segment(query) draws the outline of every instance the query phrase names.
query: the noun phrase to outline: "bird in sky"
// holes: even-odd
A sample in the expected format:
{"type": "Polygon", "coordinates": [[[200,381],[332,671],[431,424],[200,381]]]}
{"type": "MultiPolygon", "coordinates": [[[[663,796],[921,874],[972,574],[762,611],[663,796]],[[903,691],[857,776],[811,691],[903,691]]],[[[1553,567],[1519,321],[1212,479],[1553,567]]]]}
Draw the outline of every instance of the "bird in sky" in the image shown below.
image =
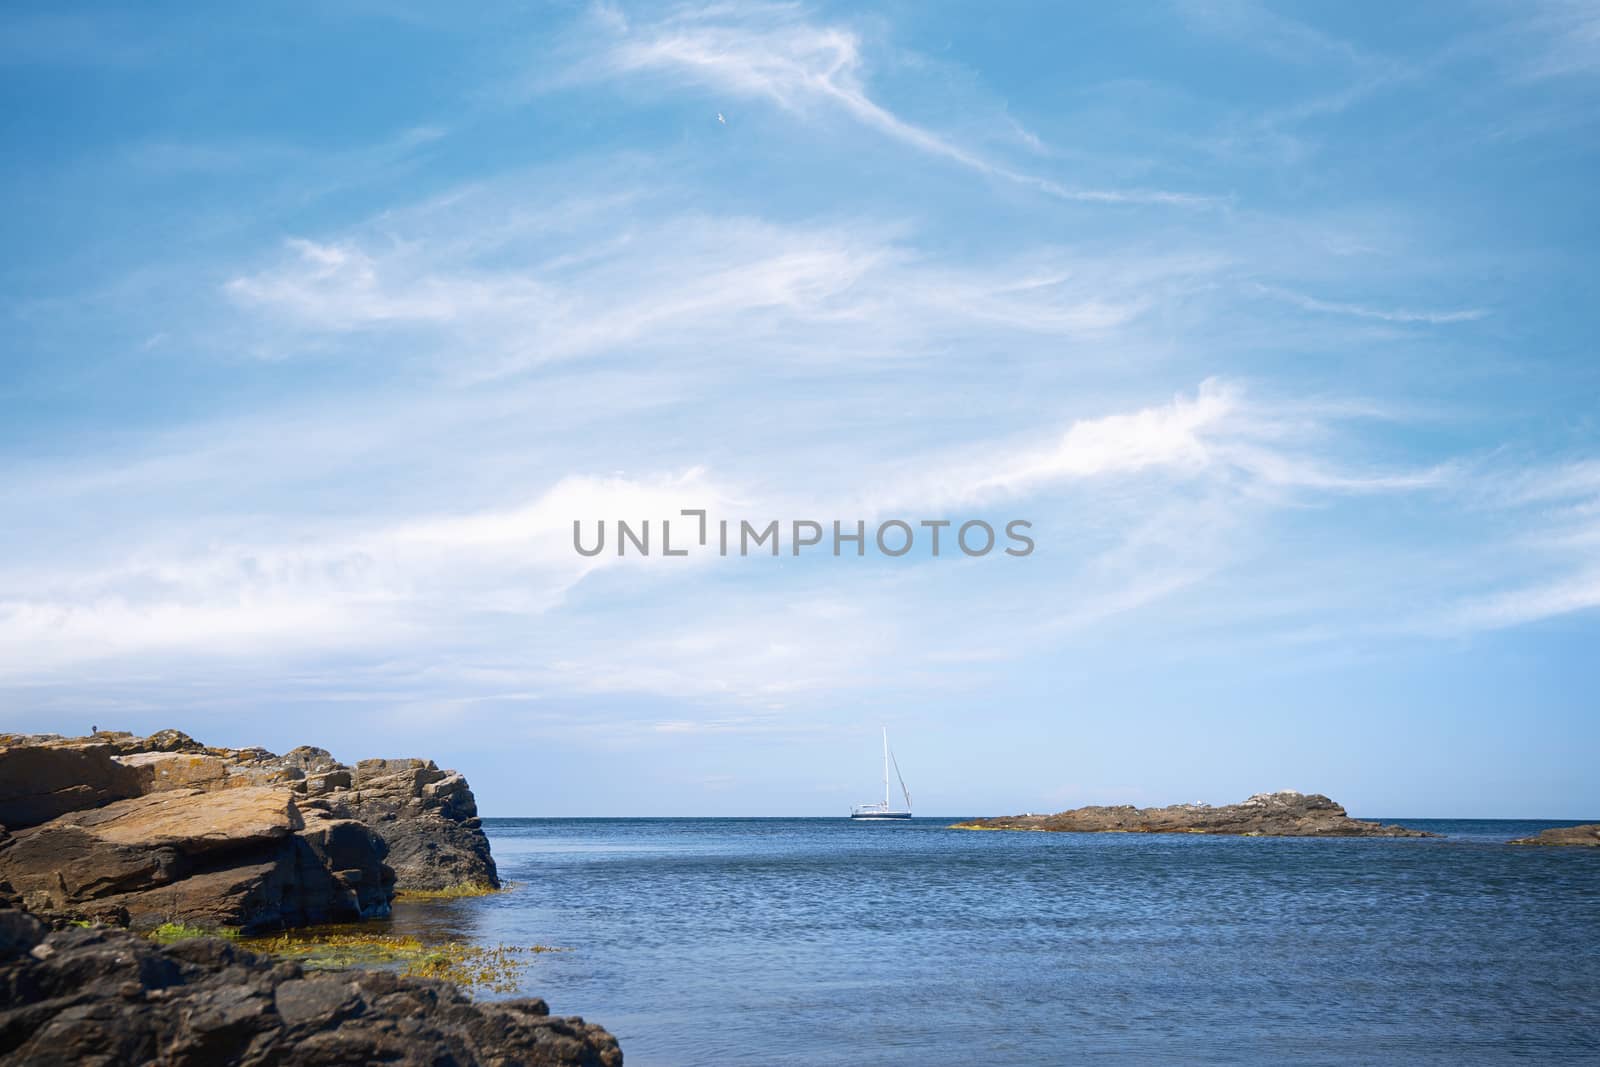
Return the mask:
{"type": "Polygon", "coordinates": [[[721,112],[718,112],[716,117],[718,122],[723,125],[726,125],[726,120],[724,116],[721,112]]]}

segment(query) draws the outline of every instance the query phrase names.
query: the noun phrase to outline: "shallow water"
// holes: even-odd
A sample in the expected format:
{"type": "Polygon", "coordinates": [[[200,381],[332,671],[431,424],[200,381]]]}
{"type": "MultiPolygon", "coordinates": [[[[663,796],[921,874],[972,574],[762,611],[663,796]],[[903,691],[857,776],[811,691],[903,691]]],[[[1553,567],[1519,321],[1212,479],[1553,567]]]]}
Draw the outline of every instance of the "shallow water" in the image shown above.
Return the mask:
{"type": "Polygon", "coordinates": [[[1332,1063],[1600,1062],[1600,855],[1593,850],[1509,848],[1503,841],[1557,822],[1388,820],[1452,835],[1446,841],[1289,839],[949,831],[949,819],[859,825],[843,820],[494,820],[484,821],[503,875],[520,884],[508,894],[402,910],[396,925],[418,922],[480,940],[565,946],[573,951],[535,958],[524,991],[546,997],[556,1014],[582,1014],[618,1035],[630,1067],[700,1064],[1055,1064],[1087,1057],[1122,1063],[1332,1063]]]}

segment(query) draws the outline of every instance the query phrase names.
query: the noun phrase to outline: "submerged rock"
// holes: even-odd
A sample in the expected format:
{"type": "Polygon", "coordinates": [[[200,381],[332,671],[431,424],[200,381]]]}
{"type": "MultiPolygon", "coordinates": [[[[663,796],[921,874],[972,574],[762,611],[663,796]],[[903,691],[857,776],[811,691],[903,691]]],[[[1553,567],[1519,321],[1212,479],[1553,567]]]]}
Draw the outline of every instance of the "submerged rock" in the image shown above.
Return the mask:
{"type": "Polygon", "coordinates": [[[1512,840],[1508,844],[1531,846],[1587,847],[1600,847],[1600,823],[1575,826],[1551,828],[1529,837],[1512,840]]]}
{"type": "Polygon", "coordinates": [[[1403,827],[1349,818],[1344,808],[1324,795],[1282,791],[1255,795],[1238,804],[1215,807],[1208,804],[1182,804],[1156,808],[1138,808],[1131,806],[1088,806],[1051,815],[1025,815],[979,819],[955,825],[958,829],[1027,830],[1066,832],[1188,833],[1248,836],[1391,837],[1433,837],[1437,835],[1403,827]]]}
{"type": "Polygon", "coordinates": [[[623,1057],[614,1037],[577,1017],[551,1017],[543,1000],[526,999],[476,1004],[447,982],[366,971],[307,973],[296,963],[274,963],[217,939],[190,940],[163,947],[121,930],[71,928],[50,933],[23,912],[0,909],[0,1064],[61,1065],[129,1063],[274,1065],[290,1067],[343,1063],[444,1064],[524,1064],[533,1067],[621,1067],[623,1057]]]}

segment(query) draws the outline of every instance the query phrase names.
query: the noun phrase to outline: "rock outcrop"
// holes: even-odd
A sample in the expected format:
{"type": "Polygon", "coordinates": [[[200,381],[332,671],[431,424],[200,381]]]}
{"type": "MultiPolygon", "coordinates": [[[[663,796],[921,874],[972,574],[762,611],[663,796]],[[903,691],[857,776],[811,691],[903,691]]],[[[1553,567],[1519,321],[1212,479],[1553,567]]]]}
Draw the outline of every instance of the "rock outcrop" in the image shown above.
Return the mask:
{"type": "Polygon", "coordinates": [[[113,747],[103,744],[73,745],[39,744],[8,745],[0,738],[0,817],[0,827],[30,826],[73,811],[96,807],[117,800],[138,796],[142,791],[139,772],[112,759],[113,747]]]}
{"type": "Polygon", "coordinates": [[[439,890],[457,886],[499,887],[500,883],[487,838],[481,830],[474,797],[463,775],[440,769],[431,761],[370,759],[357,764],[349,791],[335,793],[340,809],[367,824],[383,836],[389,847],[389,860],[403,889],[439,890]]]}
{"type": "Polygon", "coordinates": [[[0,848],[0,882],[10,886],[8,897],[38,914],[60,919],[92,919],[147,927],[171,920],[213,927],[269,928],[386,916],[393,894],[394,873],[383,864],[386,848],[381,838],[359,822],[299,808],[292,794],[282,789],[247,786],[216,795],[193,789],[168,790],[72,813],[14,833],[0,848]]]}
{"type": "Polygon", "coordinates": [[[1349,818],[1344,808],[1324,795],[1282,791],[1255,795],[1238,804],[1215,807],[1208,804],[1182,804],[1158,808],[1138,808],[1131,806],[1088,806],[1051,815],[1025,815],[979,819],[955,825],[958,829],[1027,830],[1069,832],[1181,833],[1251,836],[1379,837],[1426,837],[1439,836],[1412,829],[1349,818]]]}
{"type": "Polygon", "coordinates": [[[227,1063],[283,1067],[378,1062],[405,1065],[525,1064],[534,1067],[621,1067],[623,1057],[612,1035],[578,1018],[551,1017],[543,1000],[527,999],[476,1004],[447,983],[380,972],[307,973],[296,963],[273,963],[218,939],[191,940],[164,947],[120,930],[70,928],[50,933],[23,912],[0,909],[0,1064],[57,1065],[156,1063],[185,1067],[227,1063]]]}
{"type": "Polygon", "coordinates": [[[465,778],[425,760],[367,760],[352,769],[319,748],[300,748],[280,757],[263,749],[210,748],[173,729],[144,738],[124,733],[100,733],[90,738],[0,735],[0,903],[18,904],[54,920],[94,919],[148,926],[170,921],[260,929],[385,915],[397,888],[432,890],[462,885],[499,888],[498,875],[465,778]]]}
{"type": "Polygon", "coordinates": [[[1547,829],[1535,835],[1510,841],[1512,845],[1575,847],[1600,847],[1600,823],[1547,829]]]}

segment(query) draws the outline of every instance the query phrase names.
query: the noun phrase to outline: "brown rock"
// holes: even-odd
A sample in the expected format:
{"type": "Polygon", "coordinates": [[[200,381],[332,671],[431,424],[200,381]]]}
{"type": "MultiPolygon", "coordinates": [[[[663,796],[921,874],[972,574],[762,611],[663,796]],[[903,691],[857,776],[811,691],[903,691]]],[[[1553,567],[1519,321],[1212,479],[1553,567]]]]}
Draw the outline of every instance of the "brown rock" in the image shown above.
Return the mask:
{"type": "Polygon", "coordinates": [[[35,745],[11,736],[12,743],[0,748],[0,824],[13,829],[35,825],[69,812],[96,807],[120,799],[137,796],[142,791],[138,772],[115,761],[110,744],[57,745],[58,739],[35,745]]]}
{"type": "Polygon", "coordinates": [[[325,772],[314,773],[307,776],[307,792],[313,796],[320,796],[329,793],[353,788],[353,774],[347,769],[336,769],[325,772]]]}
{"type": "Polygon", "coordinates": [[[0,900],[23,901],[56,917],[129,917],[141,923],[156,915],[235,925],[289,924],[386,913],[396,872],[403,888],[441,889],[464,885],[499,888],[498,874],[466,778],[422,759],[368,760],[351,769],[320,748],[303,746],[279,757],[261,748],[209,748],[178,730],[163,730],[144,738],[109,730],[88,738],[0,735],[0,900]],[[25,834],[29,828],[52,826],[50,833],[25,834]]]}
{"type": "Polygon", "coordinates": [[[15,834],[0,850],[0,881],[11,886],[7,897],[39,913],[62,918],[92,917],[147,926],[174,919],[197,925],[261,928],[355,919],[386,914],[393,894],[393,875],[383,863],[385,844],[362,824],[321,812],[300,813],[287,790],[245,787],[212,793],[177,788],[117,802],[92,811],[74,812],[15,834]]]}
{"type": "Polygon", "coordinates": [[[233,848],[283,839],[304,825],[291,797],[287,791],[260,787],[234,789],[213,796],[195,789],[171,790],[111,804],[93,811],[72,813],[56,821],[55,825],[83,827],[108,844],[174,848],[193,856],[218,848],[233,848]]]}
{"type": "Polygon", "coordinates": [[[1514,845],[1576,847],[1600,847],[1600,823],[1574,826],[1550,828],[1530,837],[1516,839],[1509,842],[1514,845]]]}
{"type": "Polygon", "coordinates": [[[1238,804],[1216,807],[1206,804],[1182,804],[1158,808],[1138,808],[1131,806],[1088,806],[1051,815],[1026,815],[980,819],[955,825],[964,829],[1027,830],[1066,832],[1188,833],[1248,836],[1432,837],[1436,835],[1412,829],[1349,818],[1344,808],[1323,795],[1284,791],[1255,795],[1238,804]]]}
{"type": "Polygon", "coordinates": [[[138,742],[137,751],[203,753],[207,748],[184,733],[174,729],[165,729],[156,732],[138,742]]]}
{"type": "Polygon", "coordinates": [[[273,761],[285,766],[295,767],[309,774],[322,774],[336,770],[348,770],[331,755],[327,750],[311,746],[300,746],[273,761]]]}
{"type": "MultiPolygon", "coordinates": [[[[264,785],[284,786],[307,798],[330,801],[333,814],[362,821],[385,838],[400,889],[436,890],[465,885],[499,888],[500,882],[490,847],[478,821],[475,798],[464,776],[454,771],[440,769],[434,761],[414,758],[362,760],[353,768],[339,762],[325,749],[303,745],[279,757],[260,749],[209,749],[179,731],[167,729],[142,740],[125,734],[112,735],[119,760],[141,772],[145,790],[185,787],[209,791],[264,785]]],[[[71,744],[77,741],[58,739],[56,743],[71,744]]]]}
{"type": "Polygon", "coordinates": [[[142,793],[181,788],[195,788],[206,790],[223,788],[230,784],[230,765],[224,758],[204,753],[176,752],[140,752],[118,756],[118,762],[139,772],[142,793]]]}

